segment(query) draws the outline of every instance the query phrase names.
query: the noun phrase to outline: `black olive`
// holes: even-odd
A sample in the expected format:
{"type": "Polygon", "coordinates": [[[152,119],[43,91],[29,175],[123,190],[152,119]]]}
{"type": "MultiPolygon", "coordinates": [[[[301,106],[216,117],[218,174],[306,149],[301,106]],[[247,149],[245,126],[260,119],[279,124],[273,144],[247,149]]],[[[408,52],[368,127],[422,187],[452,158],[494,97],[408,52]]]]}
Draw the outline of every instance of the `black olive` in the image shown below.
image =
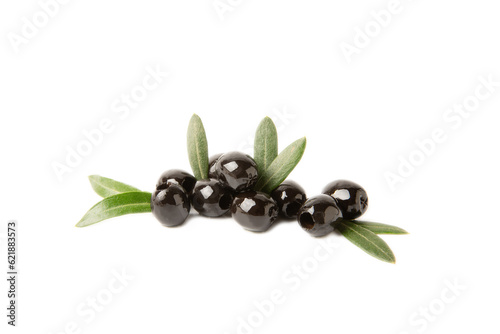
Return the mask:
{"type": "Polygon", "coordinates": [[[191,202],[194,209],[200,213],[200,215],[211,217],[218,217],[223,215],[229,211],[233,200],[233,190],[225,186],[215,179],[210,179],[208,180],[201,180],[196,183],[191,196],[191,202]]]}
{"type": "Polygon", "coordinates": [[[338,180],[330,183],[324,188],[322,192],[334,198],[337,202],[338,206],[341,210],[344,218],[350,220],[358,218],[367,210],[368,204],[368,197],[366,191],[359,185],[353,182],[345,180],[338,180]]]}
{"type": "Polygon", "coordinates": [[[222,155],[217,161],[215,165],[216,174],[219,181],[237,192],[241,192],[253,189],[258,179],[258,172],[256,162],[249,156],[240,152],[230,152],[222,155]]]}
{"type": "Polygon", "coordinates": [[[220,153],[218,154],[212,155],[209,159],[209,165],[208,178],[215,179],[217,179],[217,176],[215,167],[217,160],[224,154],[220,153]]]}
{"type": "Polygon", "coordinates": [[[192,175],[182,170],[176,169],[171,169],[163,172],[157,182],[156,189],[162,189],[166,188],[168,184],[177,184],[181,186],[185,189],[188,194],[190,194],[194,187],[196,182],[196,178],[192,175]]]}
{"type": "Polygon", "coordinates": [[[177,226],[184,222],[189,214],[190,206],[189,198],[185,190],[182,186],[175,184],[167,184],[165,188],[159,189],[152,193],[151,202],[151,209],[153,214],[162,225],[169,227],[177,226]]]}
{"type": "Polygon", "coordinates": [[[302,228],[313,236],[318,237],[328,234],[334,230],[334,225],[342,219],[342,213],[335,200],[330,196],[322,194],[321,195],[315,196],[308,199],[301,208],[297,216],[297,220],[302,228]]]}
{"type": "Polygon", "coordinates": [[[281,216],[285,218],[295,218],[298,212],[303,204],[306,200],[306,195],[304,189],[294,181],[287,180],[279,186],[271,193],[271,197],[275,200],[278,206],[279,210],[281,216]]]}
{"type": "Polygon", "coordinates": [[[278,208],[276,202],[267,194],[260,192],[250,191],[252,192],[239,193],[234,199],[231,208],[232,217],[243,227],[248,230],[256,232],[265,232],[274,223],[278,215],[278,208]]]}

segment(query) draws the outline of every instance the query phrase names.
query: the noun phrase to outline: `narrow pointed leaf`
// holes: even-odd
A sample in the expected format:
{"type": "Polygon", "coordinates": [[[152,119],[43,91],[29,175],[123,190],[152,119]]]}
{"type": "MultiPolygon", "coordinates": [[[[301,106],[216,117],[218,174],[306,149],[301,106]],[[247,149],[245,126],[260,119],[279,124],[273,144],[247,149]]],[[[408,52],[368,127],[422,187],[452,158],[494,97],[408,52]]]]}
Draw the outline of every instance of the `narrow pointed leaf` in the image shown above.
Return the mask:
{"type": "Polygon", "coordinates": [[[337,226],[342,235],[354,244],[370,255],[380,260],[391,263],[395,263],[395,257],[392,251],[384,241],[373,232],[350,221],[342,220],[337,226]]]}
{"type": "Polygon", "coordinates": [[[151,212],[150,202],[152,194],[147,192],[127,192],[125,193],[117,194],[103,199],[91,208],[76,225],[78,227],[83,227],[91,225],[107,219],[128,214],[151,212]]]}
{"type": "Polygon", "coordinates": [[[97,194],[104,198],[117,194],[127,192],[136,192],[141,190],[126,184],[104,177],[97,175],[92,175],[88,177],[92,187],[97,194]]]}
{"type": "Polygon", "coordinates": [[[208,151],[208,147],[205,130],[202,121],[198,115],[194,114],[189,123],[187,135],[187,144],[189,160],[194,176],[199,180],[208,178],[208,166],[209,162],[208,151]]]}
{"type": "Polygon", "coordinates": [[[363,221],[360,221],[354,220],[353,223],[364,228],[369,230],[376,234],[392,234],[399,235],[408,234],[408,232],[401,228],[395,226],[379,223],[363,221]]]}
{"type": "Polygon", "coordinates": [[[299,162],[304,152],[306,145],[306,138],[304,137],[295,141],[283,150],[274,160],[268,168],[261,175],[256,185],[256,189],[264,192],[269,193],[281,184],[287,177],[299,162]]]}
{"type": "Polygon", "coordinates": [[[265,117],[260,123],[257,129],[254,142],[254,159],[258,167],[259,173],[265,172],[272,162],[278,155],[278,141],[277,130],[275,125],[273,121],[269,117],[265,117]]]}

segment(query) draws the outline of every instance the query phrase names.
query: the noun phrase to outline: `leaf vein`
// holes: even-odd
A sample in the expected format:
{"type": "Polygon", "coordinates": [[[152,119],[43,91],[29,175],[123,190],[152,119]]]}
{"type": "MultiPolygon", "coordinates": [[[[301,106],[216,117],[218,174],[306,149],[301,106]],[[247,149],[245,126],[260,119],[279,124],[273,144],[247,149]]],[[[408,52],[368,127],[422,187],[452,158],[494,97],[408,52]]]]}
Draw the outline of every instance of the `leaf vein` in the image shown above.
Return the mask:
{"type": "Polygon", "coordinates": [[[353,232],[361,237],[374,246],[389,258],[392,258],[392,256],[381,248],[376,244],[372,241],[351,227],[345,224],[346,223],[341,223],[343,226],[349,229],[353,232]]]}

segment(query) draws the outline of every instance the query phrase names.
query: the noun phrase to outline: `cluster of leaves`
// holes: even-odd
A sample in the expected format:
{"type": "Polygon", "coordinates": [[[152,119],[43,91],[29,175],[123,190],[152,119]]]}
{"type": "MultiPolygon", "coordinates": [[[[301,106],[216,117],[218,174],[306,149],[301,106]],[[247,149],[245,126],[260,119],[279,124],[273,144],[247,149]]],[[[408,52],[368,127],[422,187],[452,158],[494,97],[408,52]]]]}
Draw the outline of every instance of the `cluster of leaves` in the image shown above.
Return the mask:
{"type": "MultiPolygon", "coordinates": [[[[265,117],[258,126],[255,137],[254,148],[254,159],[257,165],[259,172],[259,178],[254,190],[270,193],[284,181],[302,158],[306,145],[306,138],[301,138],[292,143],[288,146],[278,155],[278,141],[277,130],[274,123],[269,117],[265,117]]],[[[189,159],[194,176],[199,180],[207,178],[209,164],[208,145],[205,130],[200,117],[195,114],[191,119],[188,128],[188,153],[189,159]]]]}
{"type": "MultiPolygon", "coordinates": [[[[306,145],[306,137],[300,138],[289,145],[278,155],[278,139],[277,132],[274,122],[267,116],[260,123],[256,132],[254,146],[254,156],[259,172],[259,178],[256,185],[256,190],[270,193],[284,181],[302,158],[306,145]]],[[[91,175],[89,179],[92,187],[103,199],[91,208],[75,226],[80,227],[85,227],[107,219],[128,214],[151,212],[150,202],[152,194],[123,183],[97,175],[91,175]]],[[[335,226],[347,239],[367,253],[380,260],[395,264],[395,257],[390,247],[377,235],[382,234],[408,234],[405,230],[394,226],[378,223],[353,220],[354,221],[344,220],[337,222],[335,226]]],[[[194,175],[198,180],[207,179],[209,166],[208,145],[205,130],[201,120],[197,115],[193,115],[189,123],[187,141],[189,161],[194,175]]]]}
{"type": "Polygon", "coordinates": [[[385,241],[378,236],[378,234],[392,234],[396,235],[401,234],[405,234],[409,233],[400,228],[385,224],[371,222],[352,220],[353,221],[343,220],[335,226],[345,238],[370,255],[380,260],[391,263],[396,263],[395,255],[385,241]]]}
{"type": "Polygon", "coordinates": [[[97,194],[104,198],[92,207],[75,226],[80,227],[85,227],[107,219],[128,214],[151,212],[150,202],[152,194],[148,192],[143,192],[136,188],[120,182],[104,177],[96,175],[90,175],[89,180],[92,187],[97,194]]]}

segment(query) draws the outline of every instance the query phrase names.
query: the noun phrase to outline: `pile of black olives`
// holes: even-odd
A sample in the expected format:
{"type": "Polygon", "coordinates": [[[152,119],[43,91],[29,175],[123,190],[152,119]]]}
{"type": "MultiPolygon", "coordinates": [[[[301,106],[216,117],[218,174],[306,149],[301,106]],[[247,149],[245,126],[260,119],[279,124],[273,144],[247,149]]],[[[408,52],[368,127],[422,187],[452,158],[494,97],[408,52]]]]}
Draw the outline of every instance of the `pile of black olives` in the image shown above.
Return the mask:
{"type": "Polygon", "coordinates": [[[192,174],[176,169],[165,171],[160,177],[151,198],[151,207],[153,215],[165,226],[171,227],[180,225],[186,220],[192,207],[201,215],[209,217],[218,217],[230,214],[245,229],[256,232],[263,232],[269,229],[279,216],[285,219],[296,219],[302,228],[313,236],[318,237],[323,236],[334,230],[335,224],[343,219],[356,219],[366,211],[368,204],[367,192],[356,183],[344,180],[339,180],[329,183],[323,190],[323,194],[307,198],[304,189],[293,181],[285,181],[269,195],[265,193],[253,190],[259,177],[257,165],[250,156],[240,152],[230,152],[212,156],[209,161],[208,180],[197,180],[192,174]]]}

